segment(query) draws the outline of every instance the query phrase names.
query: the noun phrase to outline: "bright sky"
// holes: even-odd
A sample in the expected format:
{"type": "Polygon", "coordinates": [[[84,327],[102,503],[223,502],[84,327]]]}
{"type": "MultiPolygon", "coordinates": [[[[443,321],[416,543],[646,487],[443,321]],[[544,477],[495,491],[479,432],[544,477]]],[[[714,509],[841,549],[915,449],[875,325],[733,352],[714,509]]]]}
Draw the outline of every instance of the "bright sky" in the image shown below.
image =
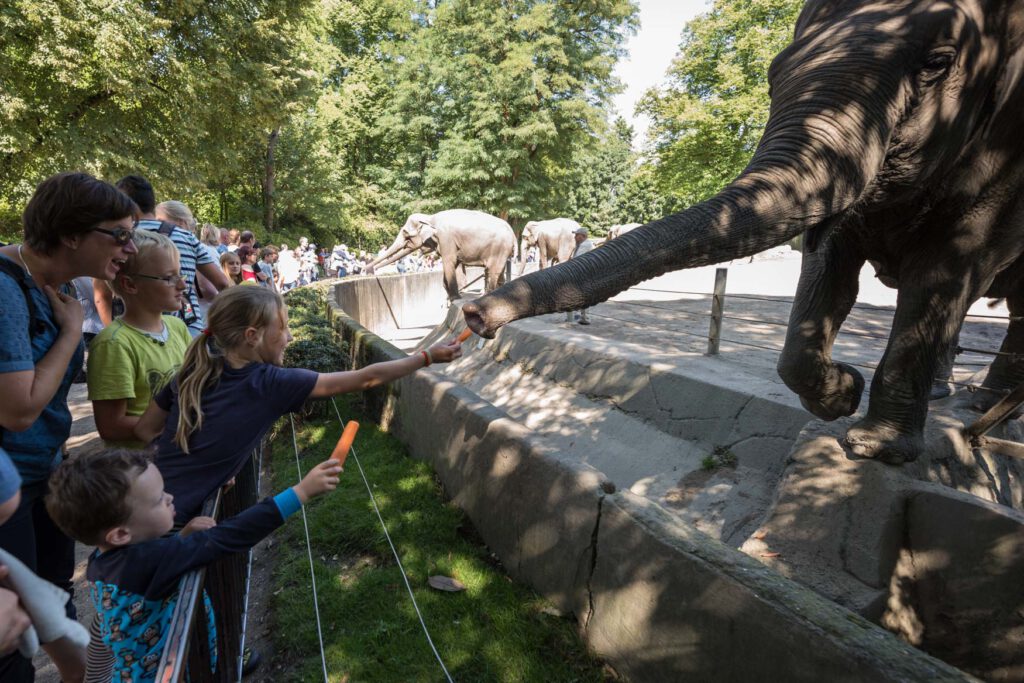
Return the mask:
{"type": "Polygon", "coordinates": [[[646,116],[634,116],[634,106],[647,89],[662,82],[665,73],[678,48],[683,27],[686,22],[709,8],[710,0],[638,0],[641,24],[638,33],[627,41],[626,48],[629,53],[617,66],[615,72],[627,89],[613,100],[618,112],[634,125],[636,136],[633,144],[638,148],[642,145],[649,122],[646,116]]]}

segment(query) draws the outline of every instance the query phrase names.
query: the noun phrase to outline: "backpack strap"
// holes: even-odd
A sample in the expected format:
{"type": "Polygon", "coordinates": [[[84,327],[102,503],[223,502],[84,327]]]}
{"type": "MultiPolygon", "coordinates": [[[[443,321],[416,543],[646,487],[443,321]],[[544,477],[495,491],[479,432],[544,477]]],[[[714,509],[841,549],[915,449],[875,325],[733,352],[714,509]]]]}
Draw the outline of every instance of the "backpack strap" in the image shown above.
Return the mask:
{"type": "Polygon", "coordinates": [[[171,237],[174,230],[177,226],[166,221],[161,220],[160,225],[157,231],[164,236],[171,237]]]}
{"type": "Polygon", "coordinates": [[[30,337],[41,333],[45,330],[45,323],[38,317],[35,303],[29,291],[31,285],[28,281],[28,276],[22,267],[11,260],[6,258],[0,258],[0,273],[6,274],[18,284],[23,294],[29,315],[29,325],[28,329],[30,337]]]}

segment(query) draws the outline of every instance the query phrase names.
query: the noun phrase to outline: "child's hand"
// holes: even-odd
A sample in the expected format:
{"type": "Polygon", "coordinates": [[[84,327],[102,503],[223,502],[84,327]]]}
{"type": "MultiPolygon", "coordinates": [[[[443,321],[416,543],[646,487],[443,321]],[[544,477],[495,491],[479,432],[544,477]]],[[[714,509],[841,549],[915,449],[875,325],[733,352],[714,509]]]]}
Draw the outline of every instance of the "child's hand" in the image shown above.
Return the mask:
{"type": "Polygon", "coordinates": [[[458,358],[462,355],[460,342],[454,340],[450,342],[437,344],[427,349],[433,363],[446,363],[458,358]]]}
{"type": "Polygon", "coordinates": [[[216,526],[216,522],[212,517],[200,516],[192,519],[185,525],[179,533],[179,536],[185,537],[195,532],[209,529],[216,526]]]}
{"type": "Polygon", "coordinates": [[[305,504],[310,499],[335,489],[339,481],[339,476],[343,469],[336,460],[328,459],[312,469],[294,489],[301,503],[305,504]]]}

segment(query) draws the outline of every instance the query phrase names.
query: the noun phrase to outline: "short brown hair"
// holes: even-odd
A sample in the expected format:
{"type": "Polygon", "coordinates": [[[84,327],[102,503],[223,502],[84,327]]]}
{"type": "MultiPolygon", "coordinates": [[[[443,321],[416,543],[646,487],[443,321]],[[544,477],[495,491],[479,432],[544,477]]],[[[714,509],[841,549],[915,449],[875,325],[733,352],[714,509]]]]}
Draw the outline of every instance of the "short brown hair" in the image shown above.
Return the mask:
{"type": "Polygon", "coordinates": [[[81,172],[66,172],[51,176],[38,185],[23,213],[24,243],[33,250],[48,255],[56,250],[62,238],[85,234],[100,222],[140,216],[139,208],[133,200],[112,185],[81,172]]]}
{"type": "Polygon", "coordinates": [[[128,522],[132,512],[128,499],[132,484],[148,468],[150,461],[145,452],[123,449],[110,449],[78,455],[62,462],[50,478],[45,504],[49,515],[61,530],[75,540],[88,545],[97,545],[108,530],[128,522]]]}

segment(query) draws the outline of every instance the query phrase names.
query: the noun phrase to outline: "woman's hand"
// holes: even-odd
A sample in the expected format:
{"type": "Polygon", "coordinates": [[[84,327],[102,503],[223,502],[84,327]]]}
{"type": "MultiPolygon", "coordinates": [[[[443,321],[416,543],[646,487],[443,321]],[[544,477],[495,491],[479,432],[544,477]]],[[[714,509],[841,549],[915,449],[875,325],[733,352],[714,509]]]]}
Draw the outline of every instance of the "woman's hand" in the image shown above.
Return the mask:
{"type": "Polygon", "coordinates": [[[461,343],[456,340],[450,342],[438,344],[431,346],[428,350],[432,363],[447,363],[462,356],[461,343]]]}
{"type": "MultiPolygon", "coordinates": [[[[0,588],[0,655],[5,655],[15,650],[18,644],[18,640],[21,635],[31,624],[30,618],[21,605],[17,594],[5,588],[0,588]]],[[[6,566],[0,565],[0,579],[6,578],[8,571],[6,566]]]]}
{"type": "Polygon", "coordinates": [[[61,331],[81,333],[84,317],[84,313],[81,305],[78,300],[56,290],[47,284],[43,289],[50,302],[55,322],[61,331]]]}

